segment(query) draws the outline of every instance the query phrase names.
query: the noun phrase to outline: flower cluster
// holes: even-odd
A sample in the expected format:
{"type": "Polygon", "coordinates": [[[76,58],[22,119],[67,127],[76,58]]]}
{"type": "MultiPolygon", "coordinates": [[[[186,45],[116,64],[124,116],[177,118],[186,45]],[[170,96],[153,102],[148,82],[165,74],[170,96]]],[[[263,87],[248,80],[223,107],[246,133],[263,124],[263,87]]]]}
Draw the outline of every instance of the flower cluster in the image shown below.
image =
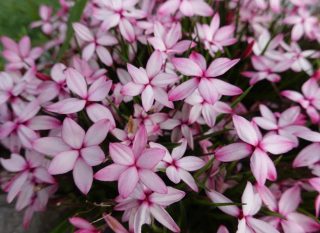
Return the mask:
{"type": "Polygon", "coordinates": [[[46,4],[39,7],[39,19],[30,25],[31,29],[41,31],[47,38],[43,44],[34,44],[27,34],[17,41],[2,35],[4,67],[0,74],[0,104],[1,182],[9,203],[16,199],[16,211],[25,211],[23,224],[27,228],[35,212],[44,211],[47,205],[69,208],[71,213],[65,231],[72,229],[79,233],[101,233],[108,228],[117,233],[172,232],[304,233],[320,231],[318,216],[320,211],[320,62],[320,25],[318,0],[139,0],[59,0],[59,10],[46,4]]]}

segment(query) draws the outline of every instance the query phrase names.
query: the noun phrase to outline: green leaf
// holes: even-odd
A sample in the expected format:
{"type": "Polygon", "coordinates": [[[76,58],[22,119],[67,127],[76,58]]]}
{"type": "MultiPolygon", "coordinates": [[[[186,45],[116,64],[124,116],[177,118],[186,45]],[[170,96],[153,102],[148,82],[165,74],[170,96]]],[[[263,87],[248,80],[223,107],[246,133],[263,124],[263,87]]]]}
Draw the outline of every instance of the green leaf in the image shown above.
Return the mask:
{"type": "Polygon", "coordinates": [[[233,108],[235,107],[246,97],[253,87],[254,86],[251,86],[245,90],[246,91],[242,93],[236,100],[231,103],[231,107],[233,108]]]}
{"type": "Polygon", "coordinates": [[[75,4],[70,11],[70,12],[67,24],[67,28],[66,37],[63,44],[58,53],[56,60],[57,61],[61,60],[61,59],[68,48],[70,44],[70,42],[74,34],[74,29],[73,31],[72,23],[79,21],[80,21],[82,14],[87,2],[87,0],[77,0],[75,4]]]}

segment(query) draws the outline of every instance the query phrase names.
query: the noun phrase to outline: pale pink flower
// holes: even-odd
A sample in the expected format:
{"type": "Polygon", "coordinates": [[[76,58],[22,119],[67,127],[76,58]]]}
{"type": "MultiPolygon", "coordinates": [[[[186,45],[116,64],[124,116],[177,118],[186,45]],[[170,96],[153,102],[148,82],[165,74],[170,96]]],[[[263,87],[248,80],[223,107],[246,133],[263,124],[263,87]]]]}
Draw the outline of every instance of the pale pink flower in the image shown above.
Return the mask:
{"type": "Polygon", "coordinates": [[[259,56],[263,55],[269,58],[272,58],[272,54],[273,56],[277,56],[279,54],[275,52],[275,50],[280,44],[283,40],[283,35],[281,34],[279,34],[272,38],[271,37],[270,33],[267,29],[263,28],[262,31],[258,31],[258,35],[257,39],[254,40],[253,51],[255,55],[259,56]]]}
{"type": "Polygon", "coordinates": [[[178,78],[175,74],[167,73],[162,72],[163,59],[160,51],[154,51],[147,63],[146,69],[142,68],[137,68],[131,64],[127,64],[128,71],[134,81],[125,84],[121,91],[122,94],[130,96],[135,96],[141,94],[142,104],[146,112],[150,110],[155,100],[164,105],[170,108],[173,108],[173,104],[170,100],[169,102],[167,93],[165,89],[168,85],[172,84],[178,80],[178,78]]]}
{"type": "Polygon", "coordinates": [[[312,65],[308,59],[306,58],[319,58],[319,54],[320,53],[315,50],[308,50],[302,51],[298,44],[294,42],[291,43],[290,46],[282,42],[281,45],[285,50],[284,54],[280,56],[274,57],[275,60],[279,60],[280,61],[284,59],[287,59],[292,61],[291,69],[296,72],[299,72],[304,71],[308,74],[311,75],[313,74],[313,70],[312,65]]]}
{"type": "Polygon", "coordinates": [[[167,56],[175,54],[180,54],[184,52],[193,47],[194,47],[194,43],[192,41],[188,40],[184,40],[178,41],[182,38],[181,26],[179,23],[175,23],[168,29],[167,29],[159,22],[155,22],[154,27],[154,37],[152,37],[148,38],[148,41],[152,46],[155,50],[161,51],[164,56],[167,56]]]}
{"type": "MultiPolygon", "coordinates": [[[[262,202],[257,192],[250,182],[248,182],[242,196],[241,202],[243,203],[242,210],[240,210],[237,206],[233,205],[222,206],[218,207],[221,211],[227,214],[238,218],[238,226],[237,233],[257,232],[262,233],[279,233],[279,231],[275,229],[272,225],[262,220],[253,217],[259,212],[262,202]]],[[[220,193],[215,191],[208,191],[207,194],[210,199],[215,203],[228,203],[232,204],[232,201],[220,193]]]]}
{"type": "Polygon", "coordinates": [[[310,11],[303,7],[301,7],[291,15],[287,16],[284,20],[284,24],[294,25],[291,32],[291,38],[293,41],[297,41],[301,39],[304,34],[310,38],[313,38],[312,34],[314,29],[318,26],[319,21],[318,21],[317,17],[310,15],[310,11]]]}
{"type": "Polygon", "coordinates": [[[51,116],[44,115],[36,116],[40,109],[39,101],[34,99],[31,103],[23,104],[21,108],[14,108],[14,113],[11,120],[4,122],[0,127],[0,139],[5,139],[9,137],[18,137],[20,141],[15,143],[22,144],[26,148],[32,148],[32,142],[39,137],[37,130],[45,130],[52,129],[56,128],[60,126],[60,121],[55,118],[51,116]]]}
{"type": "Polygon", "coordinates": [[[48,161],[41,155],[33,151],[27,150],[25,158],[18,154],[11,154],[11,157],[8,159],[0,159],[1,164],[7,172],[17,173],[9,182],[4,185],[4,191],[8,192],[7,200],[10,204],[17,196],[19,198],[16,205],[16,209],[20,210],[27,206],[32,200],[33,191],[33,187],[38,184],[55,184],[54,178],[48,173],[47,168],[48,161]]]}
{"type": "Polygon", "coordinates": [[[32,22],[31,24],[31,28],[41,27],[42,32],[48,35],[50,35],[56,27],[57,25],[58,24],[54,23],[55,17],[52,17],[52,14],[53,8],[49,6],[45,5],[41,5],[39,9],[39,13],[41,20],[32,22]]]}
{"type": "Polygon", "coordinates": [[[112,114],[109,109],[105,106],[99,103],[105,99],[110,89],[112,84],[112,80],[105,80],[105,77],[101,77],[92,83],[88,89],[86,79],[78,71],[72,68],[68,68],[64,73],[66,79],[67,87],[75,94],[80,97],[76,98],[67,98],[49,105],[45,107],[49,111],[58,113],[62,114],[66,114],[75,113],[85,109],[90,119],[94,122],[96,122],[102,119],[106,119],[110,121],[112,127],[115,127],[115,122],[112,114]]]}
{"type": "Polygon", "coordinates": [[[259,8],[264,9],[262,10],[266,10],[268,7],[269,4],[271,9],[271,10],[276,13],[280,13],[281,9],[281,0],[255,0],[255,2],[259,8]]]}
{"type": "Polygon", "coordinates": [[[161,5],[158,10],[158,13],[165,15],[175,14],[177,10],[178,11],[182,13],[182,14],[189,17],[197,15],[202,16],[211,16],[213,15],[213,11],[209,4],[202,0],[168,0],[161,5]]]}
{"type": "Polygon", "coordinates": [[[116,198],[117,203],[115,210],[121,211],[125,211],[123,217],[124,221],[129,221],[129,228],[133,230],[134,233],[141,233],[141,229],[144,224],[151,224],[151,217],[155,218],[159,222],[164,226],[170,230],[174,232],[181,232],[179,227],[167,212],[164,208],[170,205],[181,200],[185,196],[184,192],[168,186],[168,192],[164,194],[153,192],[149,189],[146,188],[141,185],[138,185],[135,190],[133,195],[129,196],[128,198],[124,198],[120,196],[116,198]]]}
{"type": "Polygon", "coordinates": [[[318,110],[320,110],[320,89],[316,79],[309,79],[301,86],[302,93],[300,93],[296,91],[286,90],[281,92],[282,95],[291,100],[300,104],[306,111],[311,120],[314,124],[318,123],[320,119],[320,116],[318,110]]]}
{"type": "Polygon", "coordinates": [[[275,196],[267,187],[263,186],[258,186],[257,189],[262,200],[265,204],[271,211],[279,213],[284,218],[269,216],[263,219],[267,220],[271,224],[278,229],[282,229],[284,233],[289,233],[294,232],[298,233],[313,232],[318,232],[320,228],[320,224],[311,218],[296,211],[301,201],[300,193],[300,189],[297,185],[288,189],[283,193],[278,202],[275,196]]]}
{"type": "Polygon", "coordinates": [[[20,80],[16,80],[13,76],[10,75],[10,73],[4,72],[0,72],[0,105],[5,103],[8,102],[13,103],[16,99],[24,90],[26,84],[25,82],[20,80]]]}
{"type": "Polygon", "coordinates": [[[189,116],[189,123],[195,123],[193,122],[203,123],[204,118],[205,125],[206,124],[211,127],[212,127],[216,124],[215,123],[217,116],[224,113],[231,114],[232,110],[230,106],[224,102],[218,101],[213,104],[207,102],[200,94],[198,90],[196,90],[190,96],[185,99],[185,102],[191,105],[192,105],[189,116]],[[202,116],[203,120],[201,117],[202,116]]]}
{"type": "Polygon", "coordinates": [[[121,196],[125,198],[129,196],[134,190],[140,181],[150,189],[160,193],[167,193],[167,188],[165,184],[155,172],[155,168],[165,155],[165,150],[154,148],[146,148],[148,138],[147,137],[147,133],[145,127],[141,126],[138,131],[137,131],[131,147],[120,143],[110,143],[109,150],[110,155],[114,163],[102,169],[95,174],[95,179],[103,181],[113,181],[118,180],[118,190],[121,196]]]}
{"type": "Polygon", "coordinates": [[[264,105],[259,106],[262,117],[254,117],[253,120],[260,128],[270,131],[275,132],[280,135],[286,136],[291,138],[298,143],[297,137],[300,137],[309,141],[318,142],[320,141],[320,133],[312,131],[304,125],[305,122],[304,117],[301,113],[300,107],[295,106],[288,109],[281,113],[273,113],[268,107],[264,105]]]}
{"type": "Polygon", "coordinates": [[[43,51],[40,47],[31,48],[31,42],[29,37],[25,36],[19,41],[19,43],[14,42],[13,40],[7,37],[4,36],[0,38],[4,48],[2,52],[3,57],[8,61],[8,63],[5,67],[9,70],[19,70],[23,68],[27,68],[27,69],[35,65],[35,60],[39,58],[43,51]]]}
{"type": "Polygon", "coordinates": [[[98,121],[89,128],[86,133],[75,121],[70,118],[66,118],[64,119],[61,131],[61,137],[46,137],[40,138],[34,141],[33,146],[34,149],[46,155],[54,156],[48,169],[49,173],[54,175],[63,174],[73,170],[73,177],[76,185],[82,193],[87,194],[91,188],[93,180],[93,173],[92,166],[96,166],[100,164],[104,161],[105,157],[104,153],[99,145],[106,137],[109,130],[110,124],[108,120],[102,120],[98,121]]]}
{"type": "Polygon", "coordinates": [[[204,44],[206,49],[212,54],[214,54],[219,51],[223,51],[223,47],[228,46],[229,46],[236,43],[237,39],[233,37],[235,26],[233,25],[229,25],[221,27],[220,26],[220,17],[218,13],[216,13],[212,19],[210,25],[204,24],[198,24],[196,25],[198,34],[200,39],[204,44]]]}
{"type": "Polygon", "coordinates": [[[277,177],[277,172],[275,166],[273,162],[270,158],[267,153],[276,154],[276,155],[288,152],[295,146],[295,142],[288,138],[283,136],[272,134],[267,135],[263,137],[261,133],[255,123],[251,122],[240,116],[234,115],[233,117],[233,121],[238,137],[245,143],[234,143],[217,149],[215,153],[215,158],[220,161],[226,162],[238,160],[246,157],[251,154],[250,163],[251,170],[254,176],[259,184],[265,184],[266,179],[274,181],[277,177]]]}
{"type": "Polygon", "coordinates": [[[189,146],[192,150],[194,147],[194,141],[193,136],[195,132],[193,128],[193,124],[189,122],[190,109],[191,109],[190,105],[186,104],[184,104],[181,111],[175,111],[175,112],[174,116],[168,119],[161,123],[160,128],[166,130],[172,130],[171,137],[171,141],[174,142],[179,142],[182,138],[186,139],[189,146]]]}
{"type": "Polygon", "coordinates": [[[135,28],[134,30],[133,22],[138,19],[144,18],[147,15],[144,11],[136,9],[134,6],[138,3],[138,1],[118,0],[111,0],[109,1],[100,1],[101,7],[94,8],[93,16],[99,20],[103,21],[101,27],[104,30],[108,30],[111,28],[118,26],[121,34],[126,41],[130,42],[134,42],[136,39],[135,28]]]}
{"type": "Polygon", "coordinates": [[[75,31],[77,37],[81,40],[86,43],[86,44],[82,51],[82,56],[85,61],[86,61],[90,60],[92,56],[96,53],[101,62],[108,66],[110,66],[113,64],[113,60],[111,55],[109,51],[104,47],[107,46],[113,46],[117,44],[118,42],[116,38],[112,35],[108,33],[100,31],[94,34],[89,30],[89,28],[84,25],[80,23],[73,23],[73,28],[75,31]]]}
{"type": "Polygon", "coordinates": [[[192,78],[176,87],[172,89],[169,93],[169,100],[175,101],[184,99],[189,96],[198,88],[200,94],[208,103],[213,104],[223,95],[233,96],[234,95],[238,95],[242,93],[241,89],[237,87],[219,79],[215,78],[224,74],[231,68],[238,63],[239,59],[232,60],[228,58],[218,58],[213,61],[208,68],[205,58],[199,53],[193,52],[189,58],[173,58],[172,62],[176,69],[182,74],[186,76],[191,76],[192,78]]]}
{"type": "Polygon", "coordinates": [[[281,76],[278,74],[287,70],[291,67],[292,62],[289,60],[285,60],[281,62],[272,60],[264,56],[254,56],[251,58],[251,62],[253,66],[253,68],[257,71],[245,71],[241,73],[244,76],[250,78],[250,85],[253,85],[258,82],[262,80],[266,79],[271,82],[278,82],[281,80],[281,76]]]}
{"type": "Polygon", "coordinates": [[[173,148],[171,155],[165,147],[160,144],[156,143],[150,143],[151,148],[158,148],[162,149],[166,151],[166,153],[160,164],[158,165],[158,169],[165,169],[166,174],[171,181],[176,184],[180,183],[182,179],[193,191],[198,192],[198,187],[195,180],[189,172],[198,170],[205,165],[205,162],[201,159],[195,156],[187,156],[183,157],[187,148],[187,144],[186,140],[183,140],[180,146],[173,148]]]}
{"type": "Polygon", "coordinates": [[[70,219],[69,217],[69,221],[77,230],[73,233],[101,233],[101,231],[94,227],[91,223],[84,219],[80,217],[71,217],[70,219]]]}

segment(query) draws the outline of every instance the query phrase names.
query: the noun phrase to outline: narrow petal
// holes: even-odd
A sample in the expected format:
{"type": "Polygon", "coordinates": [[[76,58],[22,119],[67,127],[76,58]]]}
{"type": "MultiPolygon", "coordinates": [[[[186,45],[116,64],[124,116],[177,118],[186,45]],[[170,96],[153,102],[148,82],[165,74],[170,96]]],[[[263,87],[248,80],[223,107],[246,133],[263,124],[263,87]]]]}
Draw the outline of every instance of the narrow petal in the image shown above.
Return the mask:
{"type": "Polygon", "coordinates": [[[136,186],[138,182],[139,178],[137,170],[135,167],[130,167],[120,175],[118,182],[118,188],[120,195],[124,197],[125,198],[129,196],[132,193],[136,186]]]}
{"type": "Polygon", "coordinates": [[[209,77],[215,77],[223,75],[225,73],[235,65],[239,62],[239,59],[230,60],[229,58],[217,58],[211,63],[206,72],[206,76],[209,77]]]}
{"type": "Polygon", "coordinates": [[[109,152],[111,157],[114,162],[119,164],[128,166],[133,164],[134,162],[134,156],[131,149],[127,146],[123,144],[119,143],[110,143],[109,146],[109,152]]]}
{"type": "Polygon", "coordinates": [[[163,62],[163,58],[161,52],[156,50],[151,55],[147,63],[146,69],[148,77],[153,77],[158,74],[161,70],[163,62]]]}
{"type": "Polygon", "coordinates": [[[243,210],[243,214],[246,216],[252,216],[256,214],[260,209],[262,204],[262,202],[260,198],[258,193],[256,192],[255,191],[251,183],[249,182],[247,182],[247,184],[243,193],[241,201],[244,204],[242,208],[243,210]]]}
{"type": "Polygon", "coordinates": [[[87,148],[87,146],[92,146],[101,144],[105,139],[109,131],[110,125],[110,124],[109,120],[103,119],[102,119],[93,124],[88,130],[84,138],[84,144],[87,148]]]}
{"type": "MultiPolygon", "coordinates": [[[[226,197],[222,194],[218,192],[214,191],[209,191],[211,192],[207,192],[208,197],[212,200],[213,203],[228,203],[232,204],[232,201],[226,197]]],[[[233,205],[228,205],[226,206],[218,206],[219,209],[225,213],[232,216],[237,217],[239,216],[240,212],[239,208],[237,206],[233,205]]]]}
{"type": "Polygon", "coordinates": [[[199,84],[198,89],[200,94],[209,104],[213,104],[217,102],[219,100],[220,96],[217,90],[213,84],[212,82],[205,78],[202,78],[199,84]]]}
{"type": "Polygon", "coordinates": [[[194,78],[193,78],[189,80],[185,82],[184,82],[170,91],[169,94],[169,100],[172,101],[176,101],[184,99],[189,96],[195,91],[198,86],[198,80],[194,78]]]}
{"type": "Polygon", "coordinates": [[[72,25],[74,30],[75,30],[77,36],[82,40],[88,42],[92,42],[94,39],[93,35],[89,29],[87,27],[80,23],[73,23],[72,25]]]}
{"type": "Polygon", "coordinates": [[[43,137],[45,138],[40,138],[34,141],[33,144],[33,149],[45,155],[55,156],[56,155],[62,152],[70,150],[70,147],[59,137],[43,137]]]}
{"type": "Polygon", "coordinates": [[[95,179],[102,181],[113,181],[118,180],[120,176],[127,168],[128,167],[116,164],[112,164],[98,171],[94,176],[95,179]]]}
{"type": "Polygon", "coordinates": [[[1,165],[8,171],[11,172],[17,172],[21,171],[25,169],[27,164],[23,157],[17,154],[11,154],[11,157],[8,159],[6,159],[0,158],[1,165]]]}
{"type": "Polygon", "coordinates": [[[93,180],[93,171],[92,169],[83,159],[79,158],[75,163],[75,165],[73,171],[73,177],[76,185],[82,193],[86,195],[89,191],[91,188],[93,180]]]}
{"type": "Polygon", "coordinates": [[[75,163],[79,155],[78,151],[66,151],[60,153],[53,158],[48,169],[49,173],[53,175],[62,174],[66,173],[70,171],[74,168],[75,163]]]}
{"type": "Polygon", "coordinates": [[[145,149],[141,155],[138,159],[136,164],[137,164],[138,167],[146,169],[153,169],[163,158],[166,152],[165,150],[158,148],[148,148],[150,149],[145,149]]]}
{"type": "Polygon", "coordinates": [[[149,188],[154,191],[159,193],[163,193],[163,194],[167,193],[167,188],[165,184],[162,180],[157,174],[152,171],[146,169],[143,169],[139,170],[139,175],[140,179],[142,182],[144,184],[149,188]]]}
{"type": "Polygon", "coordinates": [[[273,154],[280,154],[285,153],[289,151],[294,147],[295,143],[290,139],[283,136],[277,135],[270,135],[265,137],[264,137],[260,144],[261,148],[273,154]]]}
{"type": "Polygon", "coordinates": [[[252,153],[252,147],[246,143],[235,143],[219,148],[215,151],[215,158],[220,161],[225,162],[229,162],[239,160],[248,156],[252,153]]]}
{"type": "Polygon", "coordinates": [[[174,232],[180,232],[180,228],[178,226],[164,208],[158,205],[153,205],[150,207],[150,211],[152,215],[153,215],[155,219],[170,230],[174,232]]]}
{"type": "Polygon", "coordinates": [[[171,62],[172,62],[176,69],[182,74],[188,76],[194,76],[201,77],[203,73],[199,65],[190,59],[184,58],[173,58],[171,62]]]}
{"type": "Polygon", "coordinates": [[[127,64],[127,68],[129,73],[133,79],[135,83],[140,84],[147,84],[149,81],[149,79],[145,71],[141,69],[139,69],[134,66],[130,64],[127,64]]]}
{"type": "Polygon", "coordinates": [[[148,136],[147,131],[144,125],[140,125],[142,126],[139,126],[138,130],[135,135],[133,142],[132,150],[135,156],[135,157],[139,157],[143,152],[146,147],[148,139],[148,136]]]}
{"type": "Polygon", "coordinates": [[[250,217],[249,219],[248,217],[247,223],[250,227],[251,228],[256,232],[267,233],[279,233],[279,231],[277,230],[270,224],[261,220],[250,217]]]}
{"type": "Polygon", "coordinates": [[[179,201],[184,198],[185,194],[185,192],[171,187],[168,187],[168,191],[166,194],[162,194],[158,193],[155,192],[150,195],[150,201],[151,201],[162,206],[168,206],[174,203],[179,201]]]}
{"type": "Polygon", "coordinates": [[[182,169],[179,169],[178,171],[179,175],[181,178],[193,191],[198,192],[198,187],[192,175],[188,172],[182,169]]]}
{"type": "Polygon", "coordinates": [[[144,85],[140,84],[137,84],[133,82],[129,82],[123,86],[121,90],[121,94],[129,96],[136,96],[140,94],[141,94],[144,89],[144,85]]]}
{"type": "Polygon", "coordinates": [[[141,95],[142,103],[143,107],[146,112],[150,110],[154,102],[154,96],[153,87],[152,89],[151,85],[147,85],[144,90],[143,90],[141,95]]]}
{"type": "Polygon", "coordinates": [[[285,191],[282,195],[279,201],[279,213],[283,214],[285,216],[290,213],[295,211],[299,205],[301,200],[300,193],[300,188],[297,186],[295,186],[285,191]]]}
{"type": "Polygon", "coordinates": [[[80,111],[85,107],[86,101],[84,100],[80,100],[76,98],[69,98],[65,99],[55,103],[48,106],[46,106],[46,110],[51,111],[49,112],[54,112],[62,114],[68,114],[75,113],[80,111]]]}
{"type": "Polygon", "coordinates": [[[88,147],[81,149],[80,154],[83,159],[87,164],[91,166],[95,166],[100,164],[104,161],[105,157],[103,150],[98,146],[91,146],[89,147],[88,147]]]}
{"type": "Polygon", "coordinates": [[[87,96],[87,85],[85,80],[82,74],[81,74],[76,70],[72,68],[68,68],[65,72],[67,84],[68,88],[74,93],[83,98],[86,98],[87,96]]]}
{"type": "Polygon", "coordinates": [[[85,135],[85,131],[73,120],[70,118],[65,118],[63,122],[62,131],[62,139],[71,147],[75,149],[80,149],[82,146],[85,135]]]}
{"type": "Polygon", "coordinates": [[[258,144],[259,140],[258,136],[251,122],[240,116],[236,115],[234,115],[233,118],[233,122],[239,138],[245,142],[254,146],[258,144]]]}
{"type": "Polygon", "coordinates": [[[197,157],[193,156],[188,156],[180,159],[176,162],[177,166],[184,169],[184,170],[191,171],[195,171],[199,169],[205,165],[205,162],[201,159],[197,157]]]}
{"type": "Polygon", "coordinates": [[[217,79],[212,79],[211,81],[213,85],[217,91],[218,92],[222,95],[232,96],[236,95],[240,95],[242,92],[243,91],[239,88],[233,85],[221,80],[217,79]]]}
{"type": "Polygon", "coordinates": [[[111,56],[110,52],[106,48],[102,46],[98,46],[96,50],[98,56],[102,63],[108,66],[112,66],[113,62],[112,56],[111,56]]]}

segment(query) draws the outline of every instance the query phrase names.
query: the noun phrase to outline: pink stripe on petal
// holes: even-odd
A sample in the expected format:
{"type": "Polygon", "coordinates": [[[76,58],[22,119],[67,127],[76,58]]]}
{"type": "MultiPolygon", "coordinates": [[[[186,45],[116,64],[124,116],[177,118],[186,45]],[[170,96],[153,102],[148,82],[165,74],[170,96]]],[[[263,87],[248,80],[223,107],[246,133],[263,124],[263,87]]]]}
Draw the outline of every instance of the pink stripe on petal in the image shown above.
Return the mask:
{"type": "Polygon", "coordinates": [[[68,151],[62,152],[55,156],[51,162],[49,167],[48,169],[49,173],[53,175],[62,174],[66,173],[70,171],[74,168],[75,163],[79,155],[78,151],[73,151],[75,150],[71,151],[68,151]]]}
{"type": "Polygon", "coordinates": [[[80,149],[82,146],[85,135],[85,131],[73,120],[70,118],[65,118],[63,122],[62,131],[62,139],[71,147],[75,149],[80,149]]]}
{"type": "Polygon", "coordinates": [[[111,157],[114,162],[119,164],[122,165],[128,166],[133,164],[134,162],[134,156],[131,149],[127,146],[123,144],[119,143],[112,143],[110,144],[109,145],[109,152],[111,157]]]}
{"type": "Polygon", "coordinates": [[[140,170],[139,171],[139,175],[140,179],[144,185],[145,185],[150,189],[156,192],[164,194],[167,193],[167,187],[160,177],[155,173],[152,171],[146,169],[142,169],[140,170]]]}
{"type": "Polygon", "coordinates": [[[119,179],[119,176],[128,168],[125,166],[116,164],[112,164],[98,171],[94,176],[95,179],[102,181],[114,181],[119,179]]]}
{"type": "Polygon", "coordinates": [[[198,80],[194,78],[193,78],[189,80],[172,89],[169,93],[169,101],[176,101],[184,99],[189,96],[195,91],[198,86],[198,80]]]}
{"type": "Polygon", "coordinates": [[[118,182],[118,188],[120,195],[124,197],[125,198],[129,196],[133,191],[137,185],[139,178],[137,169],[134,167],[130,167],[120,175],[118,182]]]}
{"type": "Polygon", "coordinates": [[[180,232],[180,228],[179,227],[174,221],[164,208],[158,205],[153,205],[150,207],[150,211],[152,215],[153,215],[155,219],[170,230],[174,232],[180,232]]]}

